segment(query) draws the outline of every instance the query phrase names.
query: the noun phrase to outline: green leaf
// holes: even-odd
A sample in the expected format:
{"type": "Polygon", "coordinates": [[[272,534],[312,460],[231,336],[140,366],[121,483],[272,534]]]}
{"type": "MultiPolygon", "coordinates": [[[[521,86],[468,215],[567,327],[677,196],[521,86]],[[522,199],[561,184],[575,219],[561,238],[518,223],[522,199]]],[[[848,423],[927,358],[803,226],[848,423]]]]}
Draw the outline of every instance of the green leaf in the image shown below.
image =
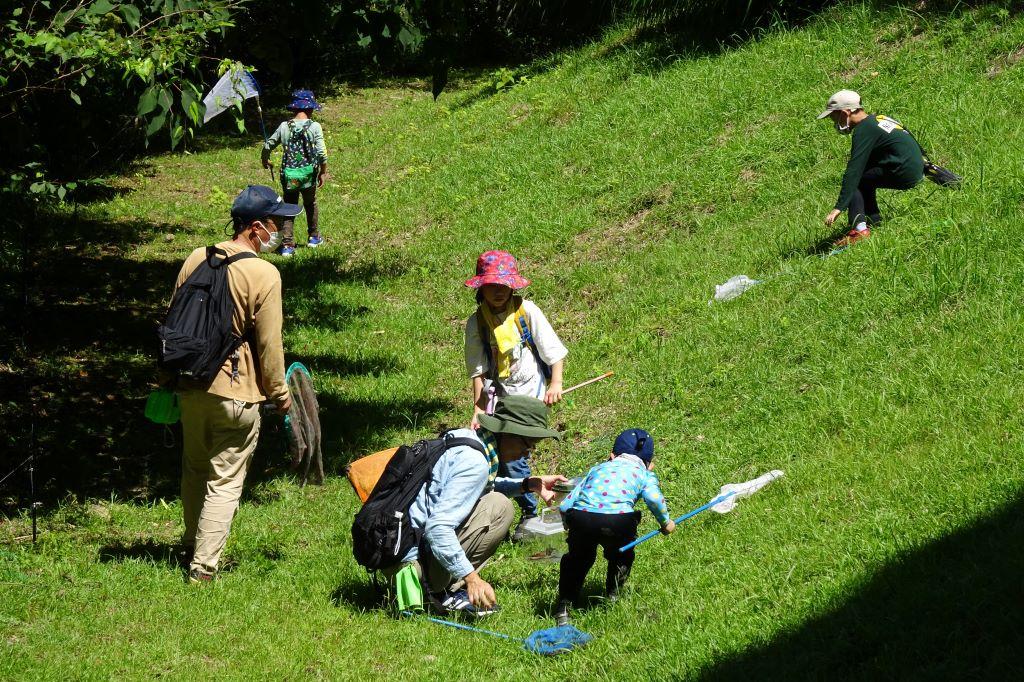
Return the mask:
{"type": "Polygon", "coordinates": [[[372,37],[368,35],[364,35],[360,37],[357,43],[360,47],[366,47],[370,45],[372,41],[372,37]]]}
{"type": "Polygon", "coordinates": [[[125,3],[120,6],[120,10],[126,21],[132,29],[136,29],[139,27],[141,19],[141,13],[139,9],[133,5],[125,3]]]}
{"type": "Polygon", "coordinates": [[[151,137],[165,124],[167,116],[166,110],[159,114],[152,119],[146,129],[145,134],[147,138],[151,137]]]}
{"type": "Polygon", "coordinates": [[[171,131],[171,148],[174,149],[178,144],[181,140],[184,135],[185,129],[180,124],[173,127],[171,131]]]}
{"type": "Polygon", "coordinates": [[[409,49],[413,48],[419,41],[421,36],[420,36],[418,31],[414,32],[403,26],[398,35],[398,41],[404,48],[409,49]]]}
{"type": "Polygon", "coordinates": [[[57,195],[60,200],[64,199],[67,193],[67,189],[63,186],[61,186],[57,188],[57,195]]]}
{"type": "Polygon", "coordinates": [[[108,13],[114,9],[114,5],[108,0],[94,0],[94,1],[87,10],[87,15],[100,15],[108,13]]]}
{"type": "Polygon", "coordinates": [[[246,130],[244,118],[240,117],[236,117],[236,122],[239,133],[243,133],[244,134],[246,130]]]}
{"type": "Polygon", "coordinates": [[[140,98],[137,107],[137,116],[142,117],[150,113],[155,107],[157,103],[157,86],[149,86],[144,92],[140,98]]]}
{"type": "Polygon", "coordinates": [[[23,8],[18,7],[13,10],[13,16],[16,17],[20,16],[23,12],[23,8]]]}
{"type": "Polygon", "coordinates": [[[198,124],[198,113],[199,109],[197,99],[194,93],[187,87],[183,87],[179,97],[182,110],[186,112],[192,122],[198,124]]]}
{"type": "Polygon", "coordinates": [[[77,105],[81,106],[82,103],[80,98],[78,94],[73,91],[69,91],[69,96],[77,105]]]}
{"type": "Polygon", "coordinates": [[[169,111],[173,104],[173,94],[165,87],[160,86],[157,101],[162,110],[165,112],[169,111]]]}

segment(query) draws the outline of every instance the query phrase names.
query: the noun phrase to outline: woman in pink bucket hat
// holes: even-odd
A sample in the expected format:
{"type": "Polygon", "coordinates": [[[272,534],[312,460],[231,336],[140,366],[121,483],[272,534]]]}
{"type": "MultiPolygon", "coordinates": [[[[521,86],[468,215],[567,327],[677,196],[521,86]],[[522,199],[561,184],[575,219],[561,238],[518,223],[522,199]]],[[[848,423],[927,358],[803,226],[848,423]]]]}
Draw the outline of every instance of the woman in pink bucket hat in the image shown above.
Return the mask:
{"type": "MultiPolygon", "coordinates": [[[[508,395],[525,395],[540,399],[550,406],[562,398],[564,360],[567,350],[540,309],[531,301],[515,295],[515,291],[526,287],[531,282],[520,275],[516,260],[509,252],[493,250],[481,254],[477,260],[476,275],[466,280],[465,285],[476,290],[477,310],[467,320],[465,330],[465,357],[467,370],[472,382],[473,412],[471,428],[479,428],[478,415],[492,413],[496,398],[508,395]]],[[[531,476],[527,457],[500,466],[498,476],[527,477],[531,476]]],[[[536,503],[532,495],[525,494],[515,499],[523,510],[522,521],[536,515],[536,503]]],[[[517,540],[518,531],[512,537],[517,540]]]]}

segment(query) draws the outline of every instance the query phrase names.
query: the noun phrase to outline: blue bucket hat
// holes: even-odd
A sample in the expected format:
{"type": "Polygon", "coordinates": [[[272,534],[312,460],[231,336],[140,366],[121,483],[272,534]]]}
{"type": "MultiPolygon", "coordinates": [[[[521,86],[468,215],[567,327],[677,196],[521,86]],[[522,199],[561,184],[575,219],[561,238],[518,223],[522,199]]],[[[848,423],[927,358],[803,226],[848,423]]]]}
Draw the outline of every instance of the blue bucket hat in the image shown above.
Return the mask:
{"type": "Polygon", "coordinates": [[[291,92],[293,100],[286,108],[293,111],[306,110],[319,110],[323,108],[315,99],[314,93],[311,90],[302,89],[291,92]]]}
{"type": "Polygon", "coordinates": [[[641,429],[628,429],[619,434],[614,443],[613,448],[613,453],[617,455],[626,454],[633,455],[639,458],[646,463],[650,463],[654,456],[654,447],[653,438],[645,431],[641,429]]]}

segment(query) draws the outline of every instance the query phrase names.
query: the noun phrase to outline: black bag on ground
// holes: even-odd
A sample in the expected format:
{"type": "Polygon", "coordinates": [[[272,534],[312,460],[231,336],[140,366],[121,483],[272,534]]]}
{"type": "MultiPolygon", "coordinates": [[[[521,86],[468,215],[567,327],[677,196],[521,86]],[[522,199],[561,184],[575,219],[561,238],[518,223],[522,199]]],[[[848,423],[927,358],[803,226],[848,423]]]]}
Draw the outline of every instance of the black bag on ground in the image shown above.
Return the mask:
{"type": "Polygon", "coordinates": [[[945,168],[933,163],[925,157],[924,170],[925,177],[936,184],[945,187],[957,188],[961,185],[962,179],[959,175],[945,168]]]}
{"type": "Polygon", "coordinates": [[[225,362],[243,342],[245,338],[235,336],[232,329],[234,306],[228,285],[227,266],[241,259],[257,257],[255,253],[244,252],[228,257],[224,250],[209,245],[206,251],[206,258],[176,291],[164,322],[157,330],[160,343],[157,359],[161,368],[201,382],[211,382],[225,362]]]}
{"type": "Polygon", "coordinates": [[[410,446],[402,445],[391,458],[362,508],[357,514],[352,526],[352,546],[356,561],[367,569],[374,570],[396,565],[415,546],[419,545],[423,530],[412,528],[408,511],[423,485],[431,481],[433,467],[448,449],[458,446],[469,446],[485,454],[482,444],[475,439],[454,437],[448,432],[436,439],[422,440],[410,446]]]}

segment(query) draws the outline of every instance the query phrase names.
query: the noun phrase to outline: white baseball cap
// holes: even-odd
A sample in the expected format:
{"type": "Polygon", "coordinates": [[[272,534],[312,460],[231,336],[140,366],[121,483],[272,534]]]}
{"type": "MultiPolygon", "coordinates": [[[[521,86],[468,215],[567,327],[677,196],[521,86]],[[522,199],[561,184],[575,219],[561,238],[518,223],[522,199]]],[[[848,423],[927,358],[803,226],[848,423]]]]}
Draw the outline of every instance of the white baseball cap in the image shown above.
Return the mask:
{"type": "Polygon", "coordinates": [[[860,95],[856,92],[851,90],[840,90],[831,96],[824,111],[816,117],[821,120],[834,111],[841,110],[857,110],[862,108],[860,95]]]}

